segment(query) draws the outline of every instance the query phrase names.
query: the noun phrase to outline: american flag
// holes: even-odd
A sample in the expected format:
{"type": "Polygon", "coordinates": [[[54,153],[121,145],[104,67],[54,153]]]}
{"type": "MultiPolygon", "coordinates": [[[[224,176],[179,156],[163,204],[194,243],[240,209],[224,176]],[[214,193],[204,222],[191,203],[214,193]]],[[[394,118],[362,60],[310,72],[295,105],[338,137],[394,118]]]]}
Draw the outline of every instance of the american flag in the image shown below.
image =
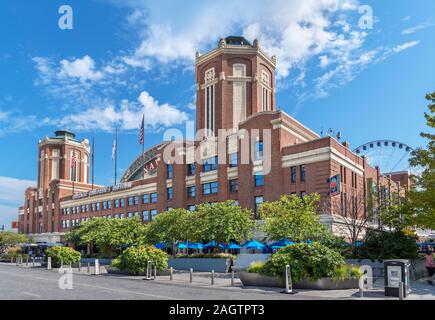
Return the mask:
{"type": "Polygon", "coordinates": [[[75,150],[72,151],[71,160],[71,168],[75,168],[76,166],[77,159],[77,155],[75,150]]]}
{"type": "Polygon", "coordinates": [[[144,114],[143,117],[140,130],[140,144],[143,145],[144,143],[144,114]]]}

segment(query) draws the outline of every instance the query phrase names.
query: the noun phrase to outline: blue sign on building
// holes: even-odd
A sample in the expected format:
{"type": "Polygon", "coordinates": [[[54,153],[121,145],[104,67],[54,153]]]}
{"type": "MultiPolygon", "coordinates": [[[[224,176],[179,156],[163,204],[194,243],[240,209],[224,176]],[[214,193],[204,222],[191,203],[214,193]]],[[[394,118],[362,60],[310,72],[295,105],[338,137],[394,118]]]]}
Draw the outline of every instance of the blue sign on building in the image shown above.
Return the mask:
{"type": "Polygon", "coordinates": [[[335,195],[340,193],[340,176],[339,174],[334,176],[329,179],[329,183],[330,195],[335,195]]]}

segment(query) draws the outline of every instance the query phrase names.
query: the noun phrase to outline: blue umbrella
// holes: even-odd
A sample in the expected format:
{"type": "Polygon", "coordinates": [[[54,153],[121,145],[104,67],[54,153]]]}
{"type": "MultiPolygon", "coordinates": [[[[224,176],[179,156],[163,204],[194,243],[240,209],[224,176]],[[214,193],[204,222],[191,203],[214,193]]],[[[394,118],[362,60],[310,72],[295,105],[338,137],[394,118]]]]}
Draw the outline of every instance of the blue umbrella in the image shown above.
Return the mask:
{"type": "Polygon", "coordinates": [[[234,250],[241,249],[241,246],[235,243],[230,243],[230,244],[225,246],[226,249],[234,250]]]}
{"type": "Polygon", "coordinates": [[[182,243],[178,243],[176,247],[179,249],[187,249],[188,247],[185,243],[181,242],[182,243]]]}
{"type": "Polygon", "coordinates": [[[222,249],[225,247],[221,244],[218,244],[218,242],[214,240],[212,241],[211,241],[208,243],[202,246],[205,248],[207,248],[211,247],[213,248],[218,247],[222,249]]]}
{"type": "Polygon", "coordinates": [[[203,249],[203,245],[200,243],[188,243],[188,248],[191,249],[203,249]]]}
{"type": "Polygon", "coordinates": [[[163,242],[155,244],[155,247],[158,249],[166,249],[167,247],[167,245],[163,242]]]}
{"type": "Polygon", "coordinates": [[[259,250],[264,248],[265,246],[265,245],[255,240],[251,240],[242,245],[243,248],[255,250],[259,250]]]}
{"type": "Polygon", "coordinates": [[[275,242],[271,244],[271,247],[274,249],[280,248],[295,244],[295,243],[287,239],[282,239],[280,240],[275,242]]]}

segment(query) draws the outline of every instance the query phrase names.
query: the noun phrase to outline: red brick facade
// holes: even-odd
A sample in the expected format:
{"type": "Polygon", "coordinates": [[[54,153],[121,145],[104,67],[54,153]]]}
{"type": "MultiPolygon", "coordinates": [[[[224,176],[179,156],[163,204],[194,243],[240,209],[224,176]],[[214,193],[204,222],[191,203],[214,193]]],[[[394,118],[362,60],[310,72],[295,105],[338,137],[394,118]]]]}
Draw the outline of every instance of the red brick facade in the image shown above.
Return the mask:
{"type": "MultiPolygon", "coordinates": [[[[409,185],[408,173],[398,173],[384,178],[378,169],[370,167],[363,158],[356,155],[347,146],[330,137],[321,137],[282,111],[275,111],[275,58],[269,58],[260,49],[256,41],[252,46],[240,38],[228,38],[220,41],[218,48],[202,56],[198,54],[196,63],[197,100],[196,129],[201,130],[213,123],[214,132],[205,140],[201,139],[194,144],[199,150],[195,159],[192,155],[193,144],[185,142],[165,143],[153,159],[158,161],[155,175],[132,181],[127,178],[121,190],[105,189],[95,195],[83,194],[72,199],[72,182],[69,175],[72,148],[79,152],[79,173],[74,186],[76,192],[85,192],[91,190],[88,180],[89,146],[86,140],[78,142],[72,137],[46,139],[39,144],[40,155],[43,150],[46,168],[37,188],[26,190],[24,207],[20,208],[19,223],[20,232],[30,234],[62,234],[87,219],[94,217],[126,218],[139,215],[144,221],[152,220],[152,215],[174,208],[190,208],[198,204],[224,201],[230,199],[238,201],[239,205],[255,211],[257,202],[274,201],[287,194],[303,194],[319,193],[323,202],[331,202],[330,210],[320,212],[328,223],[334,224],[334,216],[341,214],[334,209],[343,202],[343,198],[357,195],[366,200],[370,188],[388,198],[397,193],[403,196],[409,185]],[[234,135],[241,134],[236,143],[226,142],[223,148],[217,147],[213,140],[218,134],[218,129],[235,129],[234,135]],[[329,178],[340,174],[341,194],[330,195],[329,178]],[[54,148],[59,148],[59,176],[52,178],[52,162],[51,155],[54,148]],[[249,148],[250,154],[255,154],[260,141],[262,145],[263,158],[243,160],[245,147],[249,148]],[[219,165],[211,170],[204,170],[204,160],[218,155],[219,165]],[[176,159],[171,162],[166,161],[165,154],[169,147],[176,159]],[[193,176],[189,172],[190,164],[196,165],[193,176]],[[230,166],[231,159],[237,159],[237,164],[230,166]],[[199,149],[206,145],[212,148],[199,149]]],[[[357,214],[367,214],[364,209],[357,214]]]]}

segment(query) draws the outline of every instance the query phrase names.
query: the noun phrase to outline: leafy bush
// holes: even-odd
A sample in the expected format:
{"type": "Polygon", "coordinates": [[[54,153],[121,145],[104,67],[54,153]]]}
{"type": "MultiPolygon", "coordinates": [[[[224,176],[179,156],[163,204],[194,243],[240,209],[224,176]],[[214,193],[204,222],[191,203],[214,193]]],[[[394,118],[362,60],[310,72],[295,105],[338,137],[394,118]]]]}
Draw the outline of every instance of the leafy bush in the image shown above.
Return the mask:
{"type": "Polygon", "coordinates": [[[52,247],[48,249],[47,249],[46,253],[47,257],[51,257],[52,261],[52,265],[55,267],[60,267],[62,263],[66,265],[77,263],[80,261],[81,256],[80,252],[77,251],[69,247],[52,247]]]}
{"type": "Polygon", "coordinates": [[[359,268],[359,267],[352,265],[346,264],[341,266],[340,266],[336,269],[334,273],[333,278],[337,280],[340,279],[359,279],[363,274],[363,273],[359,268]]]}
{"type": "Polygon", "coordinates": [[[417,237],[414,235],[407,235],[401,231],[390,232],[378,231],[368,231],[365,238],[364,245],[358,249],[357,256],[361,259],[381,260],[388,259],[414,259],[418,257],[418,252],[417,237]]]}
{"type": "Polygon", "coordinates": [[[201,254],[183,255],[177,255],[172,257],[172,258],[179,259],[199,259],[203,258],[212,259],[229,259],[234,260],[235,258],[235,256],[230,254],[220,253],[209,253],[205,254],[201,254]]]}
{"type": "Polygon", "coordinates": [[[335,271],[341,266],[345,264],[343,257],[337,252],[319,243],[314,242],[310,244],[301,243],[285,247],[279,250],[267,260],[263,273],[272,276],[283,276],[285,271],[285,266],[290,264],[292,277],[296,281],[301,281],[305,278],[309,278],[316,280],[325,277],[333,277],[335,271]]]}
{"type": "Polygon", "coordinates": [[[14,260],[18,257],[22,257],[24,261],[28,256],[27,254],[23,254],[20,248],[11,248],[6,250],[6,251],[7,252],[2,255],[0,255],[0,260],[3,261],[8,261],[8,262],[12,259],[10,258],[14,258],[14,260]]]}
{"type": "Polygon", "coordinates": [[[168,268],[168,255],[163,251],[152,246],[144,246],[140,246],[130,247],[123,252],[117,259],[113,260],[112,265],[122,270],[128,271],[129,273],[137,275],[146,271],[148,261],[152,261],[154,265],[159,270],[164,270],[168,268]]]}
{"type": "Polygon", "coordinates": [[[266,263],[265,261],[254,261],[248,266],[247,271],[247,272],[252,273],[263,273],[266,263]]]}

